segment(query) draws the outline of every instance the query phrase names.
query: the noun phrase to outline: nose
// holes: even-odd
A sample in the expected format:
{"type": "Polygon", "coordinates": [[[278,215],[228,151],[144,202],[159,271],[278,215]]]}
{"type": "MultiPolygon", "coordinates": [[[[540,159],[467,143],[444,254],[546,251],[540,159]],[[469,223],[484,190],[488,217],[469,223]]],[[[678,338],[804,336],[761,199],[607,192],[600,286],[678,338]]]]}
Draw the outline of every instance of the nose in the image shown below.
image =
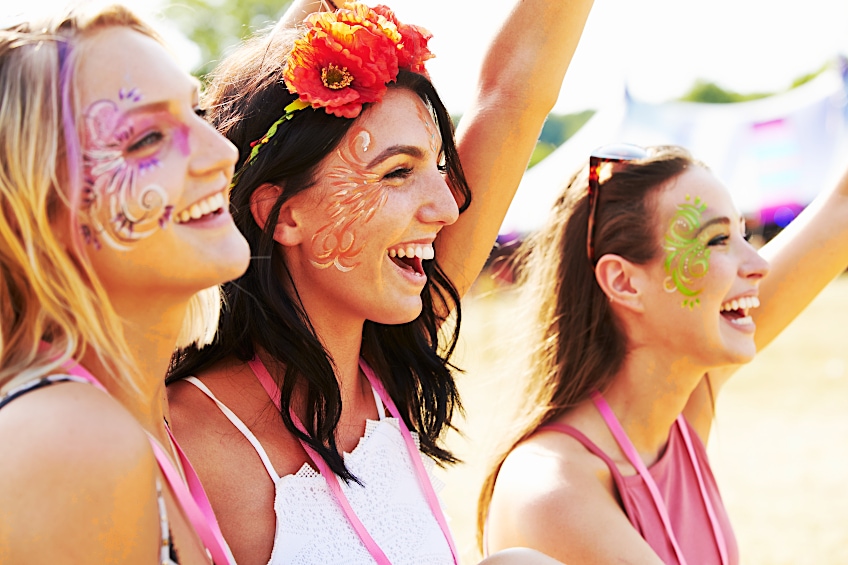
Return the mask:
{"type": "Polygon", "coordinates": [[[210,124],[201,118],[199,118],[191,133],[190,140],[191,145],[190,149],[192,157],[190,163],[190,174],[200,177],[224,171],[228,178],[232,176],[235,165],[238,159],[238,152],[236,147],[210,124]]]}
{"type": "Polygon", "coordinates": [[[451,225],[458,219],[459,213],[458,206],[455,198],[443,175],[436,169],[432,181],[426,184],[427,197],[423,206],[419,207],[419,218],[423,223],[447,225],[451,225]]]}
{"type": "Polygon", "coordinates": [[[768,261],[760,255],[758,251],[753,246],[746,242],[745,251],[746,255],[740,266],[740,275],[744,278],[759,281],[769,273],[770,267],[768,261]]]}

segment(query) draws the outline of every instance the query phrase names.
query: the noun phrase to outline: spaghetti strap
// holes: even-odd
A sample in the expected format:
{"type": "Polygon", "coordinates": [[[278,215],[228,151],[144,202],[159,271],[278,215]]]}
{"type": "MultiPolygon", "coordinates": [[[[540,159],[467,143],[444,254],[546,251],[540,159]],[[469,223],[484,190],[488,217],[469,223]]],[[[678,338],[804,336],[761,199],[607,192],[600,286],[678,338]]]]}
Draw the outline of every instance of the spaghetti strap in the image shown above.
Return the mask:
{"type": "Polygon", "coordinates": [[[372,386],[371,388],[375,401],[379,417],[379,420],[383,420],[386,416],[385,407],[376,389],[372,386]]]}
{"type": "Polygon", "coordinates": [[[618,483],[624,479],[617,466],[612,459],[584,434],[575,428],[566,424],[550,423],[539,427],[538,431],[545,431],[545,430],[558,432],[572,437],[578,441],[588,450],[593,454],[603,460],[609,468],[611,472],[616,478],[618,483]]]}
{"type": "Polygon", "coordinates": [[[212,393],[210,389],[194,376],[189,376],[183,380],[191,383],[213,401],[232,424],[238,429],[254,448],[260,458],[268,473],[274,483],[278,482],[280,478],[270,461],[266,452],[256,437],[242,421],[225,405],[212,393]]]}

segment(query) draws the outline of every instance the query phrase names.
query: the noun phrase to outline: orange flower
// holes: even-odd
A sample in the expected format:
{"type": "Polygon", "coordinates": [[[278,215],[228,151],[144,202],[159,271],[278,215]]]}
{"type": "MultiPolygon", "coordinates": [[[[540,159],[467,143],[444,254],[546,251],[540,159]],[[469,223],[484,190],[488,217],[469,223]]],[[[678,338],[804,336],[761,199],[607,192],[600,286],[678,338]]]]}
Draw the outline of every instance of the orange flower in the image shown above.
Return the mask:
{"type": "Polygon", "coordinates": [[[360,114],[363,104],[380,101],[387,88],[386,84],[396,79],[398,68],[398,42],[401,37],[395,25],[363,4],[347,4],[346,9],[312,14],[306,19],[307,33],[296,41],[284,71],[284,79],[290,92],[299,94],[299,98],[317,108],[324,108],[326,112],[341,117],[355,118],[360,114]]]}
{"type": "Polygon", "coordinates": [[[422,27],[400,23],[391,9],[383,5],[373,7],[373,11],[382,16],[395,25],[401,37],[398,47],[398,64],[400,68],[428,76],[424,63],[435,56],[429,50],[427,44],[432,35],[429,31],[422,27]]]}

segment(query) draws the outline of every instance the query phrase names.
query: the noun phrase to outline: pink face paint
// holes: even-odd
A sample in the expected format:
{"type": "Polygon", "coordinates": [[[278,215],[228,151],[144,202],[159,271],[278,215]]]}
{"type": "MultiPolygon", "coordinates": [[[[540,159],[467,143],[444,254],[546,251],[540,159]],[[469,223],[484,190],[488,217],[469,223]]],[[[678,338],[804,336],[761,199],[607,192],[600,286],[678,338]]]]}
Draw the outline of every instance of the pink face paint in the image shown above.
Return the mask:
{"type": "MultiPolygon", "coordinates": [[[[315,257],[311,262],[317,268],[323,269],[333,266],[343,272],[350,271],[359,264],[355,259],[362,249],[362,244],[357,245],[357,229],[369,221],[382,207],[388,199],[388,190],[380,181],[379,175],[367,171],[367,152],[371,143],[371,134],[361,128],[345,143],[337,151],[343,163],[333,167],[327,175],[333,192],[326,210],[332,220],[320,228],[312,237],[312,251],[315,257]]],[[[437,134],[432,118],[422,105],[417,105],[418,115],[430,137],[430,147],[434,154],[437,149],[437,134]]]]}
{"type": "MultiPolygon", "coordinates": [[[[168,149],[173,145],[184,157],[189,155],[187,127],[166,111],[154,108],[149,111],[123,113],[112,100],[101,100],[92,104],[85,113],[85,143],[83,152],[85,181],[84,212],[88,220],[81,225],[84,239],[98,249],[103,243],[117,249],[128,249],[129,244],[149,236],[159,229],[165,228],[170,220],[173,207],[169,202],[166,190],[153,182],[139,187],[141,177],[160,166],[168,149]]],[[[118,97],[123,100],[139,101],[142,97],[136,88],[126,92],[122,89],[118,97]]]]}

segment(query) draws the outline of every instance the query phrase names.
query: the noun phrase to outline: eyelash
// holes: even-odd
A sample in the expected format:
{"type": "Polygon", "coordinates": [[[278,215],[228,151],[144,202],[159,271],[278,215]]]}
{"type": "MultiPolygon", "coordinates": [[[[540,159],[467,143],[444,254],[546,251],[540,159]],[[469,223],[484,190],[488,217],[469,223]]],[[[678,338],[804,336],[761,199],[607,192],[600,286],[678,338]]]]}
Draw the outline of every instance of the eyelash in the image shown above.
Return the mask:
{"type": "Polygon", "coordinates": [[[410,168],[399,168],[394,170],[393,170],[385,175],[383,179],[404,179],[408,177],[412,174],[413,170],[410,168]]]}
{"type": "Polygon", "coordinates": [[[719,235],[709,240],[707,244],[709,246],[723,245],[729,240],[729,236],[725,235],[719,235]]]}
{"type": "Polygon", "coordinates": [[[208,113],[207,109],[200,107],[196,107],[194,110],[195,115],[202,118],[206,118],[208,113]]]}
{"type": "Polygon", "coordinates": [[[149,133],[128,147],[127,151],[131,153],[138,151],[146,147],[157,143],[163,139],[164,135],[158,131],[154,131],[149,133]]]}

